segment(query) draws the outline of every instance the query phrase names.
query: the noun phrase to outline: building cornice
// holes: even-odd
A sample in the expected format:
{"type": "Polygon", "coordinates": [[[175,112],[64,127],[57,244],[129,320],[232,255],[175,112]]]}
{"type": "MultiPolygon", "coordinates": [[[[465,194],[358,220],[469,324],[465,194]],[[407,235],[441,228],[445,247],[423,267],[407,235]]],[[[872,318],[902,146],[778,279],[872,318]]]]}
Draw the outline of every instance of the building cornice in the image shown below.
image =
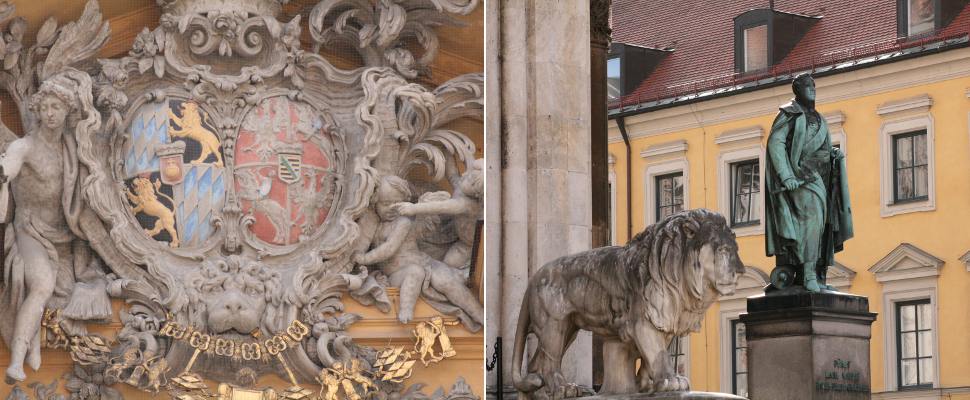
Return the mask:
{"type": "Polygon", "coordinates": [[[688,146],[686,140],[675,140],[677,141],[668,142],[650,146],[639,153],[642,158],[649,159],[667,155],[681,153],[681,154],[686,153],[688,146]]]}
{"type": "Polygon", "coordinates": [[[932,98],[927,94],[923,94],[915,97],[905,99],[892,101],[879,105],[876,110],[877,114],[884,117],[907,111],[915,110],[923,113],[928,112],[933,103],[932,98]]]}
{"type": "Polygon", "coordinates": [[[751,140],[757,140],[759,143],[762,138],[764,133],[763,127],[758,126],[752,126],[743,128],[727,131],[719,135],[714,139],[715,143],[720,145],[722,144],[744,142],[751,140]]]}

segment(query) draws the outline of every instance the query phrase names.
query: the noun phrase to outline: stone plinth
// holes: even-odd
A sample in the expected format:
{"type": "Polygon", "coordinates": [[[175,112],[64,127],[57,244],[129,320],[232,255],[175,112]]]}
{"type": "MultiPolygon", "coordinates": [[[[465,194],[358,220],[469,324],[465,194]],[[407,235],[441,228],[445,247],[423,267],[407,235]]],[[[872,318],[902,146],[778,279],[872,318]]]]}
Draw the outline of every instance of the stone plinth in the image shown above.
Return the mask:
{"type": "Polygon", "coordinates": [[[688,392],[667,392],[648,394],[642,393],[585,397],[579,398],[583,400],[746,400],[748,399],[731,394],[704,392],[699,392],[692,391],[688,392]]]}
{"type": "Polygon", "coordinates": [[[795,400],[815,400],[870,399],[870,349],[871,325],[877,314],[869,312],[868,298],[836,292],[810,293],[802,290],[749,297],[747,301],[747,314],[740,315],[740,320],[746,325],[748,382],[749,394],[752,400],[790,399],[795,400]]]}

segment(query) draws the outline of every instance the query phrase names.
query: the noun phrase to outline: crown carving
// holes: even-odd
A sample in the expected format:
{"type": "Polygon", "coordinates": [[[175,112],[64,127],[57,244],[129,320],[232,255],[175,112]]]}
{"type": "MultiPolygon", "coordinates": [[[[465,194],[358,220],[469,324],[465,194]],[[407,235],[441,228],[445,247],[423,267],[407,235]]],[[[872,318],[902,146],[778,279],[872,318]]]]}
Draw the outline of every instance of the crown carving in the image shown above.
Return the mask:
{"type": "Polygon", "coordinates": [[[160,157],[164,157],[176,155],[182,155],[185,150],[185,142],[181,141],[176,141],[168,144],[158,145],[156,149],[156,154],[160,157]]]}
{"type": "Polygon", "coordinates": [[[277,153],[284,154],[294,154],[299,155],[303,154],[303,147],[302,143],[294,143],[276,142],[272,147],[277,153]]]}
{"type": "Polygon", "coordinates": [[[244,12],[252,15],[265,16],[278,16],[284,4],[288,3],[291,0],[156,0],[165,13],[176,15],[199,14],[205,14],[213,11],[222,12],[244,12]]]}

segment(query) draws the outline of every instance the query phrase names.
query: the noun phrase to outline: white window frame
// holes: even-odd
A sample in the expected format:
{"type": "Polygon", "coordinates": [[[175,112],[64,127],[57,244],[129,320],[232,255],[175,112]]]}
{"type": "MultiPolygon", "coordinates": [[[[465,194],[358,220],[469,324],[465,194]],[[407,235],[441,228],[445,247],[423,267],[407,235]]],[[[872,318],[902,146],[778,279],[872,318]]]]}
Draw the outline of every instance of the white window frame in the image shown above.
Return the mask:
{"type": "Polygon", "coordinates": [[[913,281],[909,281],[905,284],[896,285],[889,291],[883,291],[883,306],[885,318],[884,327],[884,335],[886,342],[884,349],[886,391],[899,391],[898,372],[897,335],[896,329],[897,325],[896,304],[907,301],[929,299],[933,314],[932,333],[934,374],[932,384],[934,388],[940,388],[940,350],[938,336],[939,303],[937,297],[936,279],[925,278],[913,281]]]}
{"type": "Polygon", "coordinates": [[[644,176],[644,183],[645,193],[644,204],[646,209],[644,215],[644,227],[657,222],[656,207],[656,177],[678,172],[682,173],[683,179],[683,195],[684,201],[683,206],[684,210],[690,209],[690,194],[689,163],[686,157],[687,142],[683,140],[651,146],[641,152],[641,157],[647,160],[648,164],[645,169],[644,176]]]}
{"type": "Polygon", "coordinates": [[[932,211],[936,209],[935,162],[935,145],[934,120],[929,110],[932,105],[932,99],[925,94],[914,98],[890,103],[879,106],[876,113],[885,118],[880,129],[880,165],[881,217],[887,217],[914,212],[932,211]],[[893,158],[893,139],[896,135],[908,133],[919,130],[926,130],[926,138],[928,169],[927,184],[927,200],[894,203],[893,158]]]}
{"type": "Polygon", "coordinates": [[[883,351],[884,355],[884,380],[887,391],[898,391],[898,373],[896,327],[897,320],[896,311],[896,303],[914,300],[929,299],[933,313],[932,336],[934,351],[934,367],[933,388],[940,388],[940,380],[939,309],[937,284],[940,271],[944,264],[942,260],[908,243],[902,243],[871,267],[868,270],[875,275],[876,281],[882,284],[883,333],[885,340],[883,351]]]}
{"type": "Polygon", "coordinates": [[[840,111],[829,113],[823,116],[826,122],[830,136],[832,146],[839,145],[840,148],[843,154],[847,154],[847,144],[846,135],[843,126],[845,119],[845,115],[840,111]]]}
{"type": "Polygon", "coordinates": [[[731,184],[732,172],[732,164],[745,161],[757,159],[759,167],[759,177],[761,184],[757,200],[760,205],[759,224],[732,228],[737,237],[764,234],[764,216],[765,166],[765,149],[761,142],[765,131],[760,127],[750,127],[723,133],[715,139],[715,143],[722,148],[718,158],[718,210],[730,220],[731,212],[731,201],[734,189],[731,184]]]}
{"type": "Polygon", "coordinates": [[[656,177],[679,172],[682,173],[684,191],[683,195],[684,197],[683,210],[689,209],[689,188],[688,163],[686,159],[680,159],[648,166],[645,173],[646,186],[645,199],[646,206],[645,221],[645,226],[653,224],[657,222],[656,198],[658,189],[656,181],[656,177]]]}
{"type": "Polygon", "coordinates": [[[734,377],[732,367],[734,354],[732,344],[732,321],[739,319],[739,315],[746,312],[746,297],[762,294],[764,286],[768,284],[769,275],[760,268],[746,265],[744,274],[738,281],[738,285],[734,294],[729,296],[722,296],[719,300],[719,315],[718,334],[720,345],[720,393],[732,393],[734,377]]]}

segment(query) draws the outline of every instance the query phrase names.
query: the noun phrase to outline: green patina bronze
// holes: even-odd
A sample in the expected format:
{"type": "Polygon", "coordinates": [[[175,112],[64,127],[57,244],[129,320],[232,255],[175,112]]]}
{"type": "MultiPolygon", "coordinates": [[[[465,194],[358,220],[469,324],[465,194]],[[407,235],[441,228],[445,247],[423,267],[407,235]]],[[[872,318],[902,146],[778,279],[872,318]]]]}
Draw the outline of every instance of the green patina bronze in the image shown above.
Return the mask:
{"type": "Polygon", "coordinates": [[[776,256],[776,267],[772,274],[772,285],[769,290],[800,286],[813,292],[834,288],[825,284],[827,267],[834,264],[834,253],[842,250],[844,242],[853,235],[844,156],[841,151],[832,147],[826,123],[815,109],[815,85],[811,75],[804,74],[796,77],[792,84],[796,99],[782,106],[772,125],[767,147],[765,219],[767,256],[776,256]]]}

